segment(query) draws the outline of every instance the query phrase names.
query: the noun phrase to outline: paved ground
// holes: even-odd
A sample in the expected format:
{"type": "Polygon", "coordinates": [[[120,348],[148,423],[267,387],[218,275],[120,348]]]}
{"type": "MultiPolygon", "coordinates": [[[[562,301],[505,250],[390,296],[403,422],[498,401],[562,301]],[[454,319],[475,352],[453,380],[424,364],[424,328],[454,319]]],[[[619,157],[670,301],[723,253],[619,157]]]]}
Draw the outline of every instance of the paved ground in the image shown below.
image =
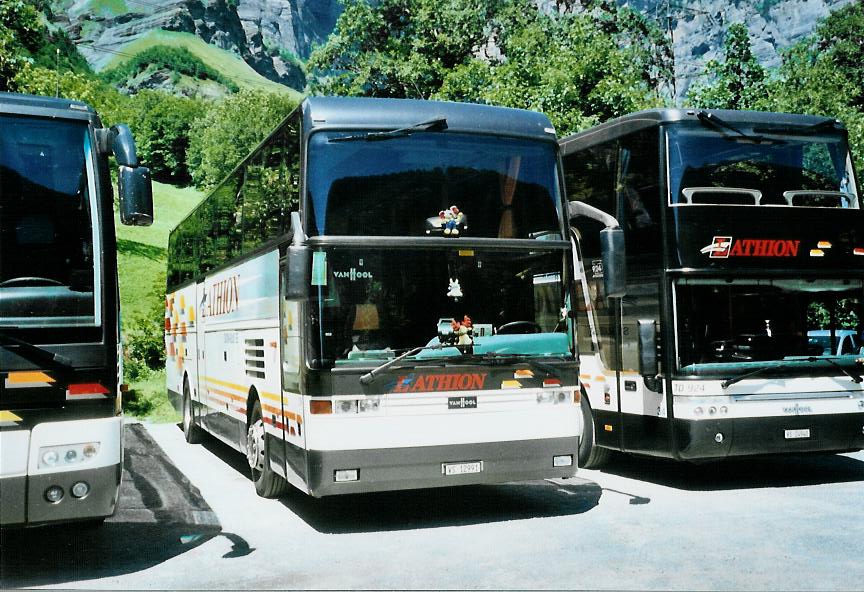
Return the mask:
{"type": "Polygon", "coordinates": [[[791,457],[696,466],[620,457],[602,472],[584,470],[572,480],[395,493],[315,500],[296,493],[275,501],[258,498],[245,474],[245,458],[216,441],[190,447],[174,425],[130,426],[121,510],[100,530],[83,533],[70,529],[5,534],[2,542],[1,587],[42,586],[69,588],[147,589],[326,588],[493,588],[749,590],[860,590],[864,585],[864,454],[791,457]]]}

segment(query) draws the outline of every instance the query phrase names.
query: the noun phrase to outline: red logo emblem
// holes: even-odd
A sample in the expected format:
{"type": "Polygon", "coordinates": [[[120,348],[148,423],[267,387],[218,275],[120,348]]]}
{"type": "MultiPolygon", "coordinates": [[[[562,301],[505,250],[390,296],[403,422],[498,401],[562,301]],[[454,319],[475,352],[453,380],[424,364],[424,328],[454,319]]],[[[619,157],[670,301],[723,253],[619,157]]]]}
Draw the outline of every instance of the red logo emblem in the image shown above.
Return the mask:
{"type": "Polygon", "coordinates": [[[701,249],[700,252],[704,254],[708,253],[710,258],[728,258],[731,250],[733,239],[731,236],[714,236],[711,244],[701,249]]]}

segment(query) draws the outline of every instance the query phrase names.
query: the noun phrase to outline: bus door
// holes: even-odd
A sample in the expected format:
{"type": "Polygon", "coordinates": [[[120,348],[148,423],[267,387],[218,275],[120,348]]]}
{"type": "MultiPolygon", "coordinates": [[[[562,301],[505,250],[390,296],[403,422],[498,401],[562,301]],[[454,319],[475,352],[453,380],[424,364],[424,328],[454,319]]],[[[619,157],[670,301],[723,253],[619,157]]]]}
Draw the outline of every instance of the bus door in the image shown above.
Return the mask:
{"type": "MultiPolygon", "coordinates": [[[[291,298],[287,291],[288,285],[285,280],[286,264],[284,260],[280,265],[279,325],[281,360],[281,392],[283,420],[283,452],[285,475],[289,482],[302,490],[306,489],[307,476],[306,471],[306,438],[301,390],[301,373],[303,349],[302,344],[302,319],[305,317],[301,300],[291,298]]],[[[274,451],[274,456],[280,455],[274,451]]]]}
{"type": "Polygon", "coordinates": [[[238,439],[237,427],[229,420],[228,414],[233,406],[234,390],[228,381],[229,349],[233,349],[228,341],[236,341],[236,333],[218,330],[214,325],[215,318],[213,284],[212,278],[205,282],[198,284],[202,314],[201,331],[199,335],[199,379],[203,392],[203,400],[205,404],[205,415],[201,418],[208,431],[223,440],[236,446],[238,439]]]}

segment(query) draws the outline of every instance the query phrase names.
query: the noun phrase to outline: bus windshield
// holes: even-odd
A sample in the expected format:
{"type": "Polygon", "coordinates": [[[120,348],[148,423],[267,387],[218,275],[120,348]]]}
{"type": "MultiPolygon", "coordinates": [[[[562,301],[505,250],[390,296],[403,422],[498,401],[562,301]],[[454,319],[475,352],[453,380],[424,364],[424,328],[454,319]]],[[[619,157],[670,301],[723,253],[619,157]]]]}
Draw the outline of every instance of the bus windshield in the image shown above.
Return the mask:
{"type": "Polygon", "coordinates": [[[864,329],[864,283],[860,280],[790,279],[682,279],[676,283],[675,290],[678,369],[683,374],[724,376],[784,360],[784,367],[830,372],[835,369],[824,360],[851,366],[864,355],[862,336],[864,329]]]}
{"type": "Polygon", "coordinates": [[[94,168],[89,128],[84,122],[2,116],[0,120],[0,233],[0,316],[3,324],[12,326],[89,325],[98,324],[98,257],[93,255],[100,252],[97,235],[94,231],[95,200],[93,181],[94,168]]]}
{"type": "Polygon", "coordinates": [[[741,133],[709,127],[677,125],[669,128],[668,139],[671,204],[766,205],[782,205],[810,207],[861,208],[846,139],[839,133],[808,134],[794,135],[787,128],[781,133],[771,133],[770,128],[753,130],[743,125],[735,126],[741,133]]]}
{"type": "MultiPolygon", "coordinates": [[[[385,360],[414,347],[439,343],[439,334],[452,333],[454,343],[470,328],[476,353],[567,356],[571,351],[564,314],[563,251],[541,250],[521,252],[447,248],[398,250],[370,247],[366,248],[336,248],[314,252],[312,275],[314,306],[312,329],[317,357],[325,367],[336,362],[385,360]]],[[[454,349],[422,352],[418,357],[460,354],[454,349]]]]}
{"type": "Polygon", "coordinates": [[[547,231],[560,232],[555,146],[547,142],[436,131],[408,134],[367,142],[355,132],[323,132],[312,135],[309,142],[310,161],[315,163],[308,172],[308,195],[311,213],[308,231],[311,235],[416,236],[460,236],[525,239],[547,231]]]}

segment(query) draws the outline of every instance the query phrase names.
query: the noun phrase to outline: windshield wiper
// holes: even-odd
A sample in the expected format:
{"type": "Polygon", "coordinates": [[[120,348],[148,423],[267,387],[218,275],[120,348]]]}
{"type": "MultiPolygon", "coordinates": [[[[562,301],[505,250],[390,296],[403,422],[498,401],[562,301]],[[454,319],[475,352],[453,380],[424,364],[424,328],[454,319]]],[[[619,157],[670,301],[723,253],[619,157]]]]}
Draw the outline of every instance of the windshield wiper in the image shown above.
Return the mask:
{"type": "Polygon", "coordinates": [[[754,370],[744,373],[721,382],[721,388],[725,389],[734,384],[744,379],[760,374],[769,370],[775,370],[773,369],[788,367],[788,362],[770,366],[763,366],[754,370]]]}
{"type": "Polygon", "coordinates": [[[65,356],[52,352],[28,342],[12,336],[1,330],[0,331],[0,346],[9,351],[19,354],[33,362],[39,363],[43,363],[54,368],[55,370],[66,371],[73,369],[72,360],[65,356]],[[17,346],[17,350],[9,347],[11,345],[17,346]]]}
{"type": "Polygon", "coordinates": [[[447,122],[446,118],[441,117],[422,122],[405,127],[387,131],[377,131],[340,137],[330,138],[328,142],[342,142],[363,140],[364,141],[379,141],[408,136],[416,132],[441,131],[447,128],[447,122]]]}
{"type": "MultiPolygon", "coordinates": [[[[697,115],[698,120],[704,124],[710,124],[718,128],[726,129],[734,132],[743,138],[757,143],[761,143],[766,141],[765,137],[758,135],[752,135],[748,134],[720,118],[716,115],[703,110],[698,112],[697,115]]],[[[770,143],[780,143],[780,141],[775,140],[771,140],[770,143]]]]}
{"type": "MultiPolygon", "coordinates": [[[[438,350],[455,346],[440,344],[435,344],[431,345],[416,347],[407,351],[399,356],[380,365],[365,374],[361,375],[359,379],[362,384],[367,385],[373,382],[378,375],[385,370],[393,366],[403,359],[424,350],[438,350]]],[[[428,362],[442,362],[441,358],[430,358],[428,362]]]]}
{"type": "Polygon", "coordinates": [[[823,361],[827,362],[838,369],[844,374],[850,378],[851,378],[854,383],[858,384],[864,381],[861,376],[856,373],[849,371],[836,362],[833,358],[819,357],[808,357],[806,361],[810,362],[823,361]]]}

